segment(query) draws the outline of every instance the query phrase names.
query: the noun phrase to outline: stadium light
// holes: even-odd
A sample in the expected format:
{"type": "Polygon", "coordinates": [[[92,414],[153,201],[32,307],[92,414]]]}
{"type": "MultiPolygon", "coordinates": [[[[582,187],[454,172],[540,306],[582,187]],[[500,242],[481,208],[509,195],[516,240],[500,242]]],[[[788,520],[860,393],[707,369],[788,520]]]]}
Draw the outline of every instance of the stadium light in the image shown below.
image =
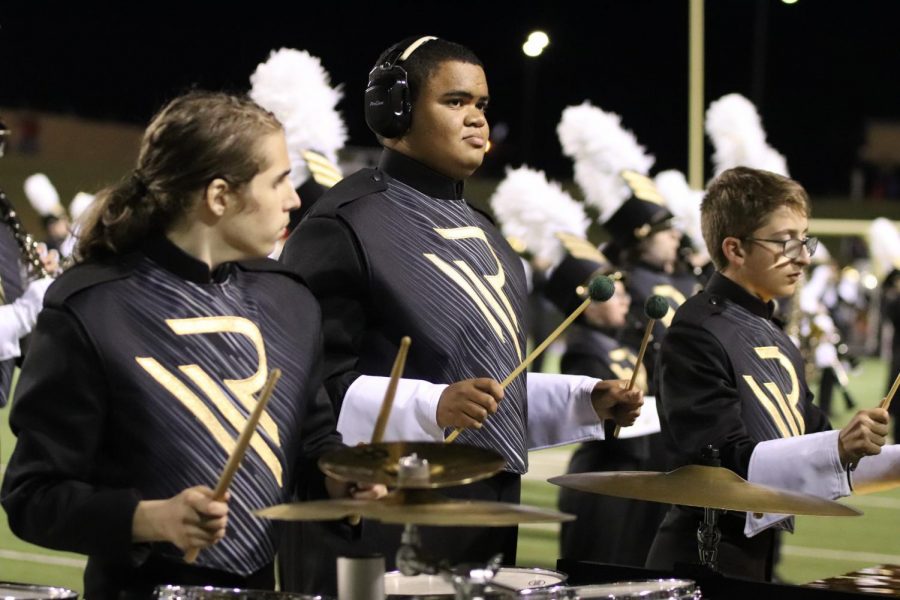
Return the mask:
{"type": "Polygon", "coordinates": [[[544,32],[539,30],[530,33],[522,48],[525,55],[533,58],[539,56],[549,44],[549,36],[544,32]]]}

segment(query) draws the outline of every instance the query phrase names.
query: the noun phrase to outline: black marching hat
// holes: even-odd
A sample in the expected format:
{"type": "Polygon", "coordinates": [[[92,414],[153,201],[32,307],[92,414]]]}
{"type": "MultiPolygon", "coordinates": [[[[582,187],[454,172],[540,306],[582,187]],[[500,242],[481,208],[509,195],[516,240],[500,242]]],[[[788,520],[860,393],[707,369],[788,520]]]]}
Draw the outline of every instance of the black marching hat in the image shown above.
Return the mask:
{"type": "Polygon", "coordinates": [[[600,250],[586,239],[566,233],[557,233],[556,236],[560,241],[566,253],[562,261],[551,271],[544,288],[544,294],[562,314],[568,314],[574,311],[587,296],[589,283],[594,276],[607,275],[614,279],[623,279],[622,273],[618,271],[600,250]]]}
{"type": "Polygon", "coordinates": [[[634,171],[623,171],[621,175],[631,191],[631,195],[603,225],[612,239],[605,249],[606,254],[614,257],[622,251],[633,246],[653,233],[672,228],[673,215],[665,205],[665,201],[650,178],[634,171]]]}

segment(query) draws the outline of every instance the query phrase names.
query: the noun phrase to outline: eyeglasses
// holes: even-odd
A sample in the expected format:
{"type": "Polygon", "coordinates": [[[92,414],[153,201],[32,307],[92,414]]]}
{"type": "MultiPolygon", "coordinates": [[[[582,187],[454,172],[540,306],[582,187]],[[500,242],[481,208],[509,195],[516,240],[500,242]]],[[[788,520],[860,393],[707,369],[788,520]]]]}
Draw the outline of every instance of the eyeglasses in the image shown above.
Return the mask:
{"type": "Polygon", "coordinates": [[[805,247],[808,254],[811,258],[815,253],[819,241],[817,237],[808,237],[804,239],[796,239],[780,240],[746,237],[745,240],[748,241],[765,242],[782,245],[782,253],[784,257],[791,259],[795,259],[800,257],[802,248],[805,247]]]}

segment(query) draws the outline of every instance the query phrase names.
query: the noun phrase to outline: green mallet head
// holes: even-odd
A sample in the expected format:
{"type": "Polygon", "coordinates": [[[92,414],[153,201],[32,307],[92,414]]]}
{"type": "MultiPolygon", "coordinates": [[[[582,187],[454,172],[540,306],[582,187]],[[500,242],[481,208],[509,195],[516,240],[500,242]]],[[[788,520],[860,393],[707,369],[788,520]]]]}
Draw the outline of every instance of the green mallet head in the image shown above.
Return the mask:
{"type": "Polygon", "coordinates": [[[665,298],[659,295],[651,295],[646,301],[644,309],[646,317],[656,320],[661,319],[666,315],[670,307],[665,298]]]}
{"type": "Polygon", "coordinates": [[[610,299],[615,294],[615,286],[613,280],[609,277],[601,275],[593,278],[590,282],[588,288],[588,293],[592,301],[599,302],[604,302],[610,299]]]}

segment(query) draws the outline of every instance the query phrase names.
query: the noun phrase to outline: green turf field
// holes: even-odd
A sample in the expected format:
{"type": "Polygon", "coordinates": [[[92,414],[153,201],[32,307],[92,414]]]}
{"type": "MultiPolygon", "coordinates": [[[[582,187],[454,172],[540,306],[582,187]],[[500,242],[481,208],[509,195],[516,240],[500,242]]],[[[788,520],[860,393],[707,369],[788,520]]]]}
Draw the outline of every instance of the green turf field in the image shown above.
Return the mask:
{"type": "MultiPolygon", "coordinates": [[[[778,575],[787,582],[800,583],[835,575],[878,564],[900,564],[900,542],[895,529],[900,511],[900,490],[875,495],[849,498],[844,502],[863,510],[865,516],[849,518],[801,517],[797,519],[796,535],[785,535],[778,575]]],[[[84,557],[72,554],[54,552],[27,544],[15,538],[9,530],[4,516],[0,521],[0,580],[62,586],[80,591],[84,557]]],[[[545,478],[564,472],[571,448],[565,447],[531,453],[531,470],[523,482],[523,503],[550,508],[555,506],[558,488],[546,483],[545,478]]],[[[558,527],[553,524],[520,527],[518,562],[519,566],[554,568],[557,556],[558,540],[558,527]]],[[[883,394],[886,375],[884,363],[877,360],[866,360],[851,377],[851,389],[856,400],[869,406],[877,404],[883,394]]],[[[0,428],[0,455],[5,465],[15,443],[7,425],[8,408],[3,410],[0,428]]],[[[836,409],[844,410],[842,398],[837,394],[832,402],[836,409]]],[[[842,424],[849,414],[837,414],[834,419],[835,426],[842,424]]],[[[602,524],[596,524],[598,535],[602,535],[602,524]]]]}

